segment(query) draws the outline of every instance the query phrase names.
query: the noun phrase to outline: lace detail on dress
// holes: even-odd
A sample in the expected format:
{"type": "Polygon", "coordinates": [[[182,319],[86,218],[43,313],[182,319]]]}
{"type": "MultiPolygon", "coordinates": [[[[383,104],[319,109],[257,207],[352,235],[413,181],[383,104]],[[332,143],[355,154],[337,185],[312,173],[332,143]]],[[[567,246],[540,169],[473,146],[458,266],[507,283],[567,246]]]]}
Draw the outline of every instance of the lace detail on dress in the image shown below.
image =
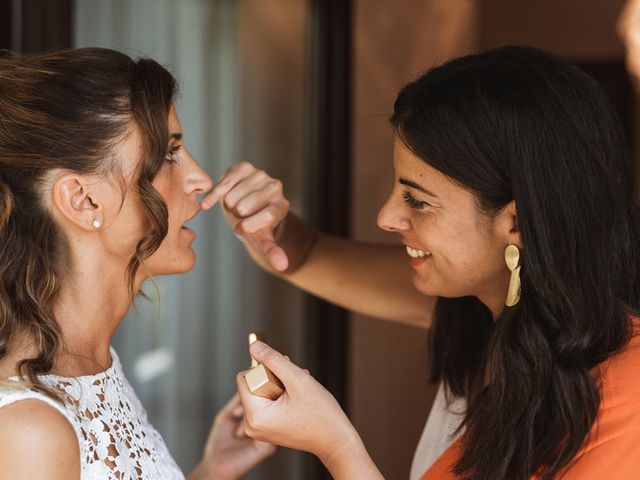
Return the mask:
{"type": "MultiPolygon", "coordinates": [[[[140,480],[145,479],[184,480],[184,476],[169,452],[160,434],[148,421],[146,412],[123,373],[121,365],[115,351],[111,348],[112,366],[101,374],[76,377],[65,377],[46,375],[41,377],[42,382],[58,390],[63,394],[65,415],[71,422],[78,436],[81,458],[81,480],[140,480]]],[[[8,390],[0,392],[0,406],[25,398],[25,391],[8,390]],[[20,398],[9,398],[15,395],[20,398]]],[[[29,391],[29,398],[48,398],[41,394],[29,391]]]]}

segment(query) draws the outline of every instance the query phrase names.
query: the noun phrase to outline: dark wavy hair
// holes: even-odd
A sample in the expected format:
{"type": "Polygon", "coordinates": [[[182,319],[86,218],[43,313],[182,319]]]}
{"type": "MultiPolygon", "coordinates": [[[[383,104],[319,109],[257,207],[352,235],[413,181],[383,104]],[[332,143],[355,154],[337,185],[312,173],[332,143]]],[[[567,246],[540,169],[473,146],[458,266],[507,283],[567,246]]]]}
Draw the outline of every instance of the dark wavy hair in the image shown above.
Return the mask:
{"type": "Polygon", "coordinates": [[[632,192],[632,163],[621,126],[604,92],[594,80],[566,60],[537,49],[509,46],[453,60],[430,70],[399,92],[391,121],[400,140],[420,158],[474,194],[479,214],[493,216],[514,199],[522,242],[521,265],[522,295],[518,304],[505,310],[495,322],[487,308],[474,297],[438,299],[429,339],[433,381],[444,380],[450,394],[469,397],[471,385],[477,386],[463,421],[462,454],[453,471],[467,480],[524,480],[535,474],[546,480],[562,475],[588,436],[600,405],[599,383],[589,370],[627,345],[634,330],[630,316],[637,313],[640,302],[640,214],[632,192]]]}
{"type": "Polygon", "coordinates": [[[26,331],[33,339],[38,353],[34,357],[21,360],[17,368],[23,380],[53,397],[57,395],[39,382],[37,376],[50,372],[61,345],[61,331],[52,311],[70,258],[68,243],[43,196],[50,173],[60,168],[85,174],[94,173],[111,175],[118,171],[120,159],[114,158],[113,147],[137,126],[143,140],[142,157],[130,189],[139,200],[148,221],[148,232],[139,242],[127,268],[129,293],[134,298],[134,279],[143,262],[159,247],[167,232],[168,214],[166,205],[151,183],[164,161],[168,140],[168,116],[176,91],[176,82],[167,70],[151,59],[133,60],[124,54],[109,49],[88,48],[31,55],[16,55],[4,50],[0,58],[0,359],[6,354],[16,331],[26,331]]]}

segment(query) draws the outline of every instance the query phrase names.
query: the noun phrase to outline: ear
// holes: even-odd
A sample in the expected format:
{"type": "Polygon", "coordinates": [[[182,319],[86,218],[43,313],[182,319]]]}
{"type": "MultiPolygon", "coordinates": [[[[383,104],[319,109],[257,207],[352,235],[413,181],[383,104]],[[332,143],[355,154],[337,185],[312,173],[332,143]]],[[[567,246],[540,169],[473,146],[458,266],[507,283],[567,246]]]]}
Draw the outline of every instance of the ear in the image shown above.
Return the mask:
{"type": "Polygon", "coordinates": [[[497,215],[494,222],[496,234],[508,244],[513,244],[521,248],[522,244],[518,221],[517,210],[515,200],[511,200],[497,215]]]}
{"type": "Polygon", "coordinates": [[[95,185],[95,181],[90,181],[81,175],[73,173],[65,173],[55,179],[52,190],[53,203],[57,211],[69,221],[78,227],[84,230],[96,230],[92,223],[97,219],[103,222],[102,207],[95,197],[97,192],[91,190],[95,185]]]}

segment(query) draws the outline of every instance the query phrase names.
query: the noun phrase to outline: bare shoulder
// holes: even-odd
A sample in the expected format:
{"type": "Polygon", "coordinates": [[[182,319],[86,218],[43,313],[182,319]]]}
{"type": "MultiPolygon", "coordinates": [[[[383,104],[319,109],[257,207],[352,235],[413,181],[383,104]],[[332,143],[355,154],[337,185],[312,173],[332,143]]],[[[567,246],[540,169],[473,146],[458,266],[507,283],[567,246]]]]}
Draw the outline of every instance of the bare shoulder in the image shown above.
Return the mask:
{"type": "Polygon", "coordinates": [[[0,408],[0,478],[10,478],[16,480],[43,478],[54,480],[71,480],[80,478],[80,456],[78,442],[74,429],[66,418],[52,406],[42,401],[34,399],[25,399],[0,408]]]}

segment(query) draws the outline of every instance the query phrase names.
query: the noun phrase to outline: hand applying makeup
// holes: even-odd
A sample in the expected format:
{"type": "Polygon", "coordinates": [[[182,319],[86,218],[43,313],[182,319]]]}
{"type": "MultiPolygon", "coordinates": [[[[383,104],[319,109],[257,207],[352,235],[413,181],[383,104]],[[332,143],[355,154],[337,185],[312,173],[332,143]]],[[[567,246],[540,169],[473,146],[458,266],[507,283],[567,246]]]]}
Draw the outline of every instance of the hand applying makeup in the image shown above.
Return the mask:
{"type": "Polygon", "coordinates": [[[289,212],[289,202],[283,195],[282,183],[247,162],[242,162],[231,167],[222,174],[217,183],[201,202],[202,209],[209,209],[219,202],[221,206],[225,217],[236,235],[248,246],[251,253],[263,257],[270,267],[279,272],[285,271],[289,266],[289,260],[283,249],[276,242],[277,230],[289,212]]]}

